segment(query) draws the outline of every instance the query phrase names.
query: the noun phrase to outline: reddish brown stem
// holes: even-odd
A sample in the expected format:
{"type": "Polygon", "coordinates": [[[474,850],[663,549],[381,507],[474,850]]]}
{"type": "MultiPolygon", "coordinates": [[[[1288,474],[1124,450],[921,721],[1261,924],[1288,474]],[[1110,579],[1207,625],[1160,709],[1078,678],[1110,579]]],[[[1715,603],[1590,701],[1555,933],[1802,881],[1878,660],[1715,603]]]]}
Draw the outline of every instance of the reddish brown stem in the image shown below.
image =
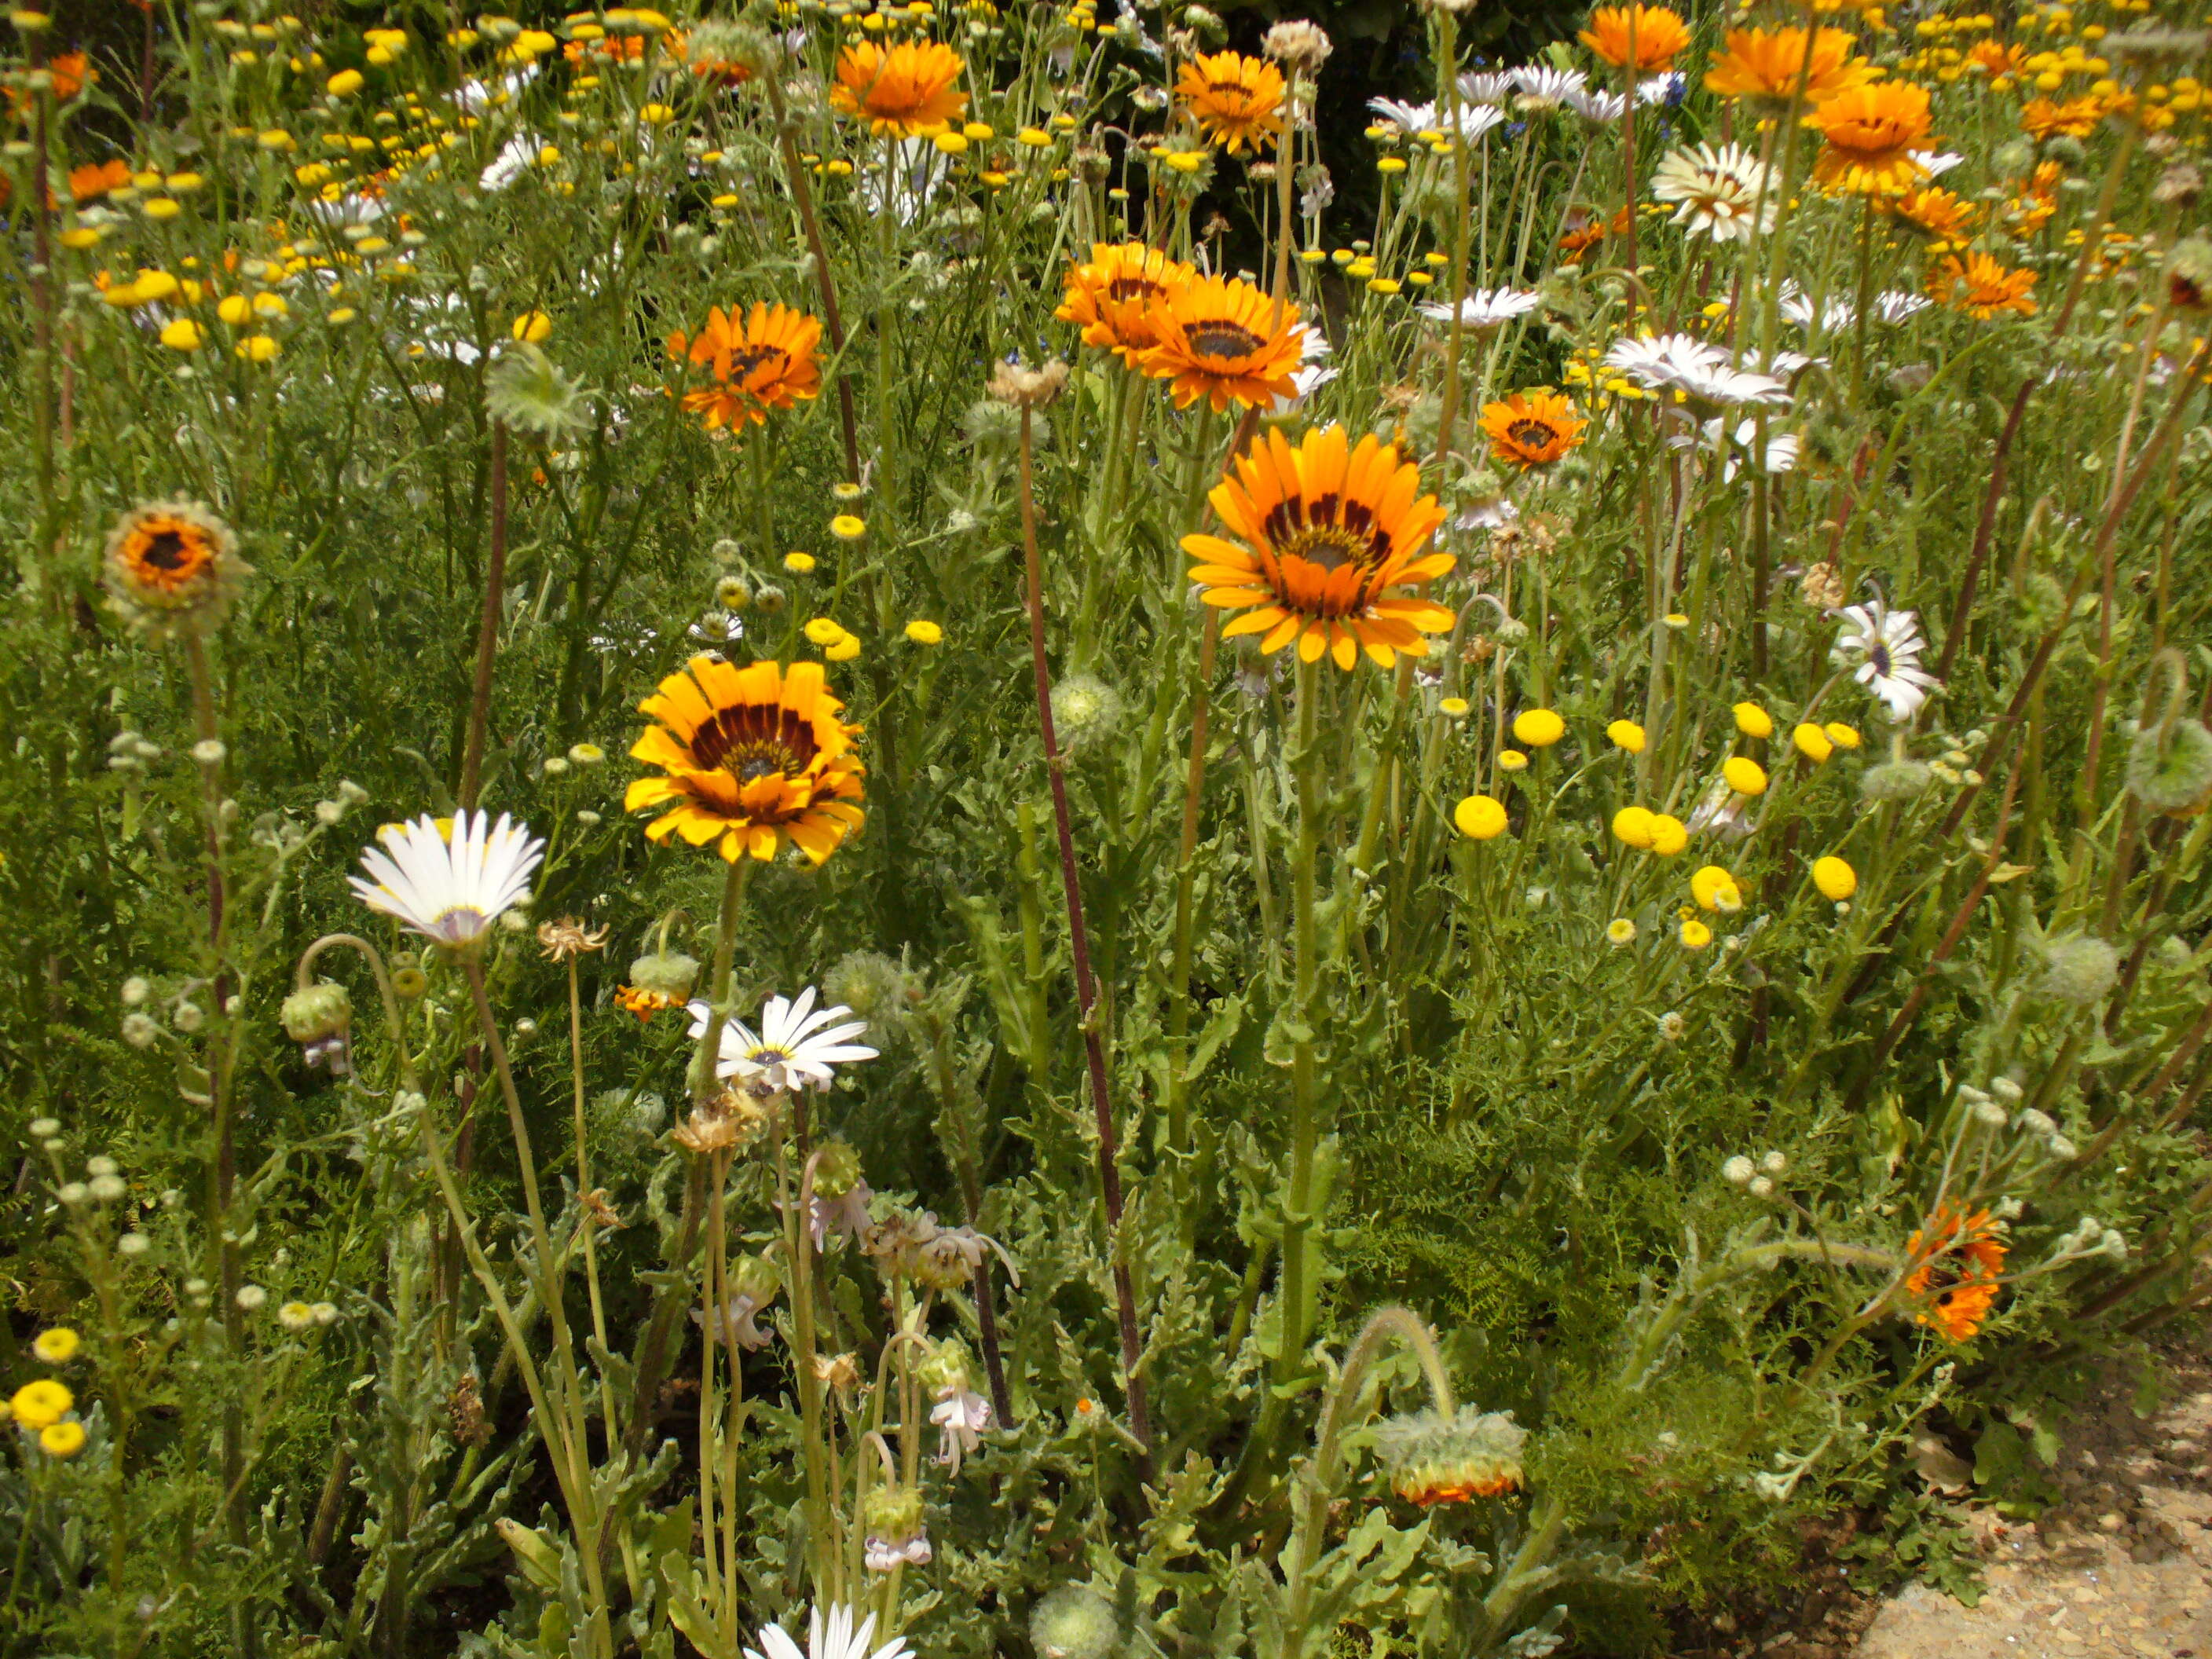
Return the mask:
{"type": "Polygon", "coordinates": [[[478,801],[494,669],[503,596],[507,537],[507,432],[502,423],[494,422],[491,432],[490,476],[490,544],[485,568],[471,706],[458,794],[459,805],[464,812],[475,811],[478,801]]]}

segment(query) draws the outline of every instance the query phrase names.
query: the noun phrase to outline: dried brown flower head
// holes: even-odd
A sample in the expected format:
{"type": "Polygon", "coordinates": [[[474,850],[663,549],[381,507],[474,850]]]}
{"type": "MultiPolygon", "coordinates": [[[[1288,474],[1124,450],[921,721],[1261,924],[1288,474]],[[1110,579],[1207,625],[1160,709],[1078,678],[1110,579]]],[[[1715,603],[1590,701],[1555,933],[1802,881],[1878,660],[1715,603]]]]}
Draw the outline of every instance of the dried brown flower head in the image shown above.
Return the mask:
{"type": "Polygon", "coordinates": [[[594,952],[604,948],[611,934],[607,927],[590,930],[580,918],[566,916],[541,924],[536,933],[547,960],[565,961],[584,953],[594,952]]]}
{"type": "Polygon", "coordinates": [[[1262,54],[1283,64],[1295,73],[1316,74],[1333,52],[1333,43],[1326,31],[1309,20],[1292,20],[1273,24],[1261,39],[1262,54]]]}
{"type": "Polygon", "coordinates": [[[1064,387],[1069,373],[1066,362],[1055,360],[1033,369],[1015,360],[999,362],[987,387],[990,398],[1017,408],[1042,409],[1055,399],[1064,387]]]}

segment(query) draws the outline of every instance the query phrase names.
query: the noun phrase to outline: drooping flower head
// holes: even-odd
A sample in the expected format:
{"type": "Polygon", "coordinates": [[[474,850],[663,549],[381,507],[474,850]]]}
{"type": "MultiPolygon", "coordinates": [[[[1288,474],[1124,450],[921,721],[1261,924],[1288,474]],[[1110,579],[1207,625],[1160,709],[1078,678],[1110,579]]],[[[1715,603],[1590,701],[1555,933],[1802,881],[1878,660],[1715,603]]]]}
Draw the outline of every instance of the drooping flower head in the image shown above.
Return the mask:
{"type": "Polygon", "coordinates": [[[1155,308],[1169,304],[1196,276],[1193,267],[1143,243],[1134,241],[1121,245],[1093,244],[1089,262],[1071,264],[1064,277],[1064,301],[1054,313],[1057,319],[1079,325],[1085,344],[1112,351],[1133,367],[1139,355],[1159,343],[1155,308]]]}
{"type": "Polygon", "coordinates": [[[1248,146],[1256,152],[1279,140],[1283,126],[1281,111],[1285,88],[1285,76],[1272,63],[1226,51],[1197,57],[1182,66],[1175,91],[1184,109],[1212,140],[1232,155],[1241,155],[1248,146]]]}
{"type": "Polygon", "coordinates": [[[532,877],[543,858],[545,843],[503,813],[495,824],[482,811],[441,821],[426,815],[409,823],[386,825],[377,835],[380,845],[365,848],[360,859],[364,875],[348,878],[356,896],[368,908],[395,918],[407,928],[450,949],[465,949],[485,937],[505,912],[526,898],[532,877]]]}
{"type": "MultiPolygon", "coordinates": [[[[828,1089],[837,1066],[878,1057],[878,1051],[849,1041],[867,1032],[866,1021],[849,1018],[853,1010],[841,1005],[815,1010],[816,989],[808,986],[795,1000],[770,995],[763,1007],[758,1033],[734,1017],[726,1020],[720,1036],[716,1076],[733,1079],[763,1093],[787,1093],[805,1087],[828,1089]]],[[[689,1035],[695,1041],[705,1033],[712,1009],[706,1001],[694,1001],[687,1006],[692,1019],[689,1035]]]]}
{"type": "Polygon", "coordinates": [[[1462,1407],[1449,1417],[1433,1411],[1387,1419],[1376,1431],[1376,1449],[1397,1493],[1425,1508],[1444,1503],[1464,1503],[1478,1497],[1498,1496],[1518,1488],[1522,1480],[1522,1457],[1527,1433],[1507,1413],[1482,1413],[1474,1407],[1462,1407]]]}
{"type": "Polygon", "coordinates": [[[708,430],[764,422],[769,409],[788,409],[798,400],[818,398],[822,381],[816,352],[822,330],[817,319],[783,305],[755,303],[741,325],[720,307],[711,308],[707,324],[695,337],[672,332],[666,343],[672,356],[708,369],[715,384],[684,393],[682,403],[687,410],[702,416],[708,430]]]}
{"type": "Polygon", "coordinates": [[[1633,64],[1638,70],[1649,72],[1670,68],[1676,56],[1690,44],[1690,33],[1681,16],[1668,7],[1633,3],[1624,6],[1601,6],[1590,13],[1589,27],[1579,32],[1579,40],[1604,62],[1617,68],[1633,64]]]}
{"type": "Polygon", "coordinates": [[[1539,388],[1485,404],[1480,419],[1481,430],[1490,438],[1492,459],[1529,470],[1559,459],[1582,443],[1588,423],[1568,397],[1546,388],[1539,388]]]}
{"type": "Polygon", "coordinates": [[[826,693],[821,664],[802,660],[785,672],[771,659],[743,668],[704,654],[666,678],[640,708],[655,720],[630,750],[632,757],[663,771],[632,782],[625,794],[625,810],[669,808],[645,828],[648,838],[661,843],[678,836],[694,847],[716,841],[724,859],[773,860],[787,839],[818,865],[862,822],[863,768],[853,746],[860,730],[836,719],[843,704],[826,693]]]}
{"type": "Polygon", "coordinates": [[[1656,200],[1676,206],[1671,222],[1718,241],[1744,241],[1772,228],[1782,192],[1778,178],[1752,153],[1732,143],[1717,147],[1703,143],[1669,151],[1655,171],[1650,189],[1656,200]]]}
{"type": "Polygon", "coordinates": [[[1347,672],[1363,652],[1385,668],[1398,654],[1425,655],[1425,635],[1447,631],[1455,620],[1452,610],[1402,590],[1449,572],[1455,562],[1450,555],[1422,552],[1443,517],[1434,496],[1420,495],[1419,468],[1370,434],[1352,449],[1341,424],[1308,432],[1295,447],[1277,430],[1261,435],[1210,495],[1212,506],[1234,541],[1201,533],[1185,536],[1181,544],[1198,562],[1189,573],[1208,605],[1246,611],[1223,629],[1224,638],[1258,633],[1261,652],[1271,653],[1297,640],[1302,659],[1311,662],[1328,652],[1347,672]]]}
{"type": "Polygon", "coordinates": [[[1760,113],[1780,113],[1794,100],[1802,76],[1804,100],[1813,106],[1873,79],[1873,66],[1856,56],[1855,37],[1846,30],[1822,26],[1811,42],[1811,63],[1807,65],[1808,33],[1803,27],[1729,29],[1724,34],[1724,49],[1712,55],[1705,83],[1706,89],[1722,97],[1747,102],[1760,113]]]}
{"type": "Polygon", "coordinates": [[[2032,317],[2039,308],[2032,295],[2039,276],[2030,270],[2008,268],[1987,253],[1974,251],[1963,258],[1947,256],[1929,276],[1929,295],[1982,321],[2007,313],[2032,317]]]}
{"type": "Polygon", "coordinates": [[[1203,396],[1218,414],[1234,403],[1249,406],[1296,395],[1295,375],[1304,361],[1304,331],[1297,306],[1277,301],[1250,283],[1218,276],[1194,277],[1180,289],[1152,302],[1149,316],[1158,342],[1136,356],[1137,366],[1152,378],[1169,380],[1177,404],[1184,408],[1203,396]]]}
{"type": "Polygon", "coordinates": [[[1977,1211],[1964,1216],[1946,1201],[1911,1235],[1906,1249],[1916,1265],[1905,1282],[1906,1291],[1923,1304],[1914,1316],[1917,1322],[1936,1328],[1952,1341],[1965,1342],[1977,1333],[1996,1300],[2007,1249],[1989,1212],[1977,1211]]]}
{"type": "Polygon", "coordinates": [[[829,98],[833,108],[852,118],[866,120],[873,135],[906,137],[933,136],[965,115],[969,99],[955,88],[966,66],[957,54],[941,42],[906,42],[887,47],[865,40],[846,46],[840,52],[829,98]]]}
{"type": "Polygon", "coordinates": [[[1925,88],[1904,82],[1882,82],[1849,88],[1815,106],[1805,119],[1826,141],[1814,170],[1814,178],[1834,194],[1879,195],[1897,193],[1928,175],[1928,168],[1912,152],[1925,143],[1930,129],[1929,95],[1925,88]]]}
{"type": "Polygon", "coordinates": [[[222,520],[198,502],[167,501],[148,503],[128,513],[111,531],[106,547],[104,580],[114,608],[131,627],[157,640],[219,624],[245,579],[254,572],[237,554],[235,536],[222,520]]]}
{"type": "Polygon", "coordinates": [[[1938,241],[1960,241],[1970,234],[1978,210],[1975,204],[1940,186],[1931,185],[1878,200],[1877,206],[1917,232],[1938,241]]]}

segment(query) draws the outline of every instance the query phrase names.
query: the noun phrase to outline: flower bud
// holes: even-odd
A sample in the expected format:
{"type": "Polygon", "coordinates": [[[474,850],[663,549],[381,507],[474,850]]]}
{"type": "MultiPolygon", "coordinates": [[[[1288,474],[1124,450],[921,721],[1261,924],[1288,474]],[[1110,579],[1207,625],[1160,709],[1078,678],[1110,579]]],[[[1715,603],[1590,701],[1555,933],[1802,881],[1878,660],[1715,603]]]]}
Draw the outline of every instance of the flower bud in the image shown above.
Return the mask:
{"type": "Polygon", "coordinates": [[[1729,1182],[1740,1187],[1748,1185],[1757,1172],[1751,1159],[1740,1154],[1729,1158],[1722,1166],[1722,1177],[1729,1182]]]}
{"type": "Polygon", "coordinates": [[[2163,731],[2154,726],[2142,732],[2131,744],[2127,768],[2127,787],[2152,811],[2181,814],[2201,807],[2212,790],[2212,732],[2199,720],[2186,718],[2176,720],[2163,731]]]}
{"type": "Polygon", "coordinates": [[[633,960],[629,968],[629,982],[637,988],[677,1002],[689,999],[700,966],[696,959],[680,951],[663,951],[647,954],[633,960]]]}
{"type": "Polygon", "coordinates": [[[1063,750],[1072,757],[1096,748],[1111,736],[1121,719],[1124,704],[1115,689],[1091,674],[1078,674],[1065,679],[1053,689],[1050,699],[1055,733],[1063,750]]]}
{"type": "Polygon", "coordinates": [[[286,997],[280,1007],[280,1020],[288,1036],[297,1043],[310,1044],[343,1035],[349,1026],[353,1009],[346,987],[332,981],[322,981],[296,990],[286,997]]]}
{"type": "Polygon", "coordinates": [[[1860,779],[1860,792],[1863,801],[1869,805],[1910,800],[1922,794],[1930,784],[1931,775],[1928,765],[1914,761],[1891,761],[1869,767],[1860,779]]]}
{"type": "Polygon", "coordinates": [[[1107,1659],[1121,1646],[1122,1637],[1117,1615],[1110,1602],[1085,1587],[1064,1584],[1039,1599],[1030,1616],[1030,1634],[1036,1659],[1107,1659]]]}
{"type": "Polygon", "coordinates": [[[838,1198],[851,1193],[863,1178],[863,1170],[859,1153],[848,1143],[838,1139],[823,1143],[815,1158],[812,1192],[819,1198],[838,1198]]]}
{"type": "Polygon", "coordinates": [[[2117,981],[2119,956],[2112,945],[2094,937],[2079,936],[2051,942],[2046,948],[2044,972],[2035,988],[2043,996],[2085,1007],[2100,1002],[2117,981]]]}
{"type": "Polygon", "coordinates": [[[1497,1496],[1518,1488],[1522,1479],[1522,1454],[1527,1434],[1507,1413],[1481,1413],[1474,1407],[1462,1407],[1449,1419],[1433,1411],[1389,1418],[1376,1431],[1376,1449],[1397,1493],[1425,1508],[1440,1503],[1463,1502],[1478,1496],[1497,1496]]]}

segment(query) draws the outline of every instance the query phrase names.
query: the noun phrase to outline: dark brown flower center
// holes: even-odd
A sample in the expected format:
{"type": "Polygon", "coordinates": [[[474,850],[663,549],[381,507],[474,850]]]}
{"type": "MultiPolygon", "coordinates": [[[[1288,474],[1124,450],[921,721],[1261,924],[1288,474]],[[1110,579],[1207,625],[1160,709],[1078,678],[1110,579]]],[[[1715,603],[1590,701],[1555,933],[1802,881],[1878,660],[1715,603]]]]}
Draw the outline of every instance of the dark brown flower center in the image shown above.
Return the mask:
{"type": "Polygon", "coordinates": [[[811,726],[775,704],[743,704],[721,710],[694,733],[690,745],[696,763],[703,769],[722,767],[744,784],[775,773],[793,775],[803,773],[817,752],[811,726]]]}
{"type": "Polygon", "coordinates": [[[1193,353],[1202,357],[1228,359],[1253,354],[1267,343],[1263,337],[1237,324],[1227,321],[1208,321],[1186,331],[1193,353]]]}
{"type": "Polygon", "coordinates": [[[173,573],[182,568],[190,558],[190,548],[184,536],[176,529],[164,528],[155,532],[148,538],[140,556],[142,562],[161,571],[173,573]]]}
{"type": "Polygon", "coordinates": [[[1309,501],[1292,499],[1278,504],[1264,522],[1270,540],[1285,557],[1299,557],[1331,573],[1347,564],[1379,565],[1388,556],[1390,545],[1389,532],[1376,525],[1370,505],[1328,495],[1309,501]]]}
{"type": "Polygon", "coordinates": [[[756,370],[771,363],[780,371],[787,361],[788,355],[781,348],[767,344],[754,344],[735,349],[731,353],[731,372],[733,379],[749,378],[756,370]]]}
{"type": "Polygon", "coordinates": [[[1531,418],[1514,421],[1506,429],[1509,441],[1522,447],[1530,449],[1541,449],[1553,441],[1555,434],[1549,424],[1531,418]]]}

